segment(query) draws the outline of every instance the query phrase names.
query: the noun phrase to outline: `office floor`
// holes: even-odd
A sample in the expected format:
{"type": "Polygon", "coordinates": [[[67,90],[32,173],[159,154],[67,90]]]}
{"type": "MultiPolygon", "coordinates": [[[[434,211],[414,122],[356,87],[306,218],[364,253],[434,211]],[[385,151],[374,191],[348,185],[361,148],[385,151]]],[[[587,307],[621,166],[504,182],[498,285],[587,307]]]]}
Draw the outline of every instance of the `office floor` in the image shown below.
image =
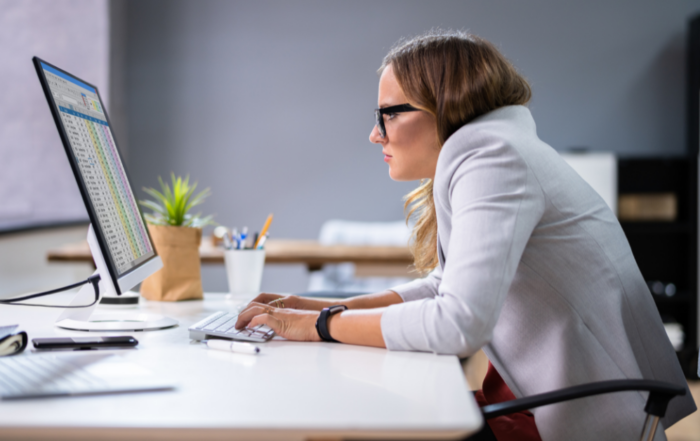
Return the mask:
{"type": "MultiPolygon", "coordinates": [[[[668,441],[700,441],[700,410],[699,410],[677,423],[666,431],[668,441]]],[[[476,390],[480,389],[488,366],[488,359],[481,350],[467,361],[463,365],[468,384],[472,390],[476,390]]],[[[691,381],[689,384],[691,392],[695,400],[696,404],[700,405],[700,381],[691,381]]]]}
{"type": "MultiPolygon", "coordinates": [[[[677,423],[666,431],[668,441],[700,441],[700,411],[696,411],[696,412],[677,423]]],[[[690,389],[696,403],[696,405],[700,405],[700,381],[697,380],[689,382],[690,389]]]]}

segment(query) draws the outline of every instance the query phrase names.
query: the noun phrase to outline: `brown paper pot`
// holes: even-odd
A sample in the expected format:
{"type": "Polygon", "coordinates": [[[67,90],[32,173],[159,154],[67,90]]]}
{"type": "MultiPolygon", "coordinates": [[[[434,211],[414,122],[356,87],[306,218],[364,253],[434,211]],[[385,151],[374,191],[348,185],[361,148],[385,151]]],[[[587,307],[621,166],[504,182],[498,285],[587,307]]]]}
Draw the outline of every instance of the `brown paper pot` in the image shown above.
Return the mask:
{"type": "Polygon", "coordinates": [[[199,248],[201,242],[202,230],[198,228],[167,226],[161,226],[148,224],[149,231],[153,240],[156,251],[163,261],[163,268],[146,279],[142,282],[140,291],[142,296],[149,300],[168,301],[176,301],[203,298],[203,291],[202,287],[199,248]]]}

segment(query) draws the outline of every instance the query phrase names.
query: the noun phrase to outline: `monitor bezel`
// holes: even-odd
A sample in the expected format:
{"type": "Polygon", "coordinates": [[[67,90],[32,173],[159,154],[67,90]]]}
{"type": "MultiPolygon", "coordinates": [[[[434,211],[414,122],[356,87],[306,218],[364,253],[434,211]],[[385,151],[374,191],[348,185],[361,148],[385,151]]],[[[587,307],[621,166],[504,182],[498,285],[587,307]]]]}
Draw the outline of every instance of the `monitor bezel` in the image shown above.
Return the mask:
{"type": "Polygon", "coordinates": [[[42,63],[67,75],[93,88],[100,102],[107,123],[110,129],[114,143],[132,194],[135,195],[128,171],[122,157],[108,114],[107,109],[96,86],[36,56],[32,60],[36,70],[43,90],[75,178],[101,251],[110,274],[117,295],[121,295],[153,272],[145,268],[155,261],[160,261],[144,217],[141,208],[136,204],[152,248],[152,256],[120,275],[113,260],[96,213],[80,171],[67,134],[59,113],[58,107],[52,94],[42,67],[42,63]]]}

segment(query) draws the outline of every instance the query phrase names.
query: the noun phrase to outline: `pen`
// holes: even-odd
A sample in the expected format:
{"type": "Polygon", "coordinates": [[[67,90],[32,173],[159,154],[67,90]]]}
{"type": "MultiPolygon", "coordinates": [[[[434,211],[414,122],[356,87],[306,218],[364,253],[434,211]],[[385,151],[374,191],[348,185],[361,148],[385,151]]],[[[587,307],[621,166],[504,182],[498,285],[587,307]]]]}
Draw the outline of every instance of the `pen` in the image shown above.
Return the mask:
{"type": "Polygon", "coordinates": [[[227,351],[246,354],[255,355],[259,353],[260,349],[256,346],[249,343],[245,343],[218,339],[216,340],[204,340],[204,342],[209,348],[223,351],[227,351]]]}
{"type": "Polygon", "coordinates": [[[248,229],[247,227],[243,227],[243,229],[240,235],[239,249],[245,249],[245,241],[247,237],[248,229]]]}
{"type": "Polygon", "coordinates": [[[238,247],[238,232],[237,228],[234,227],[231,234],[232,245],[232,249],[237,249],[238,247]]]}
{"type": "Polygon", "coordinates": [[[253,248],[256,249],[258,248],[260,239],[261,238],[265,236],[268,230],[273,218],[273,214],[270,214],[267,219],[262,230],[261,230],[258,241],[256,241],[253,248]]]}
{"type": "Polygon", "coordinates": [[[231,236],[230,238],[229,233],[228,231],[224,233],[223,238],[224,245],[225,249],[230,250],[232,247],[231,236]]]}
{"type": "Polygon", "coordinates": [[[269,236],[269,234],[265,234],[259,241],[258,245],[256,249],[264,249],[264,246],[269,236]]]}

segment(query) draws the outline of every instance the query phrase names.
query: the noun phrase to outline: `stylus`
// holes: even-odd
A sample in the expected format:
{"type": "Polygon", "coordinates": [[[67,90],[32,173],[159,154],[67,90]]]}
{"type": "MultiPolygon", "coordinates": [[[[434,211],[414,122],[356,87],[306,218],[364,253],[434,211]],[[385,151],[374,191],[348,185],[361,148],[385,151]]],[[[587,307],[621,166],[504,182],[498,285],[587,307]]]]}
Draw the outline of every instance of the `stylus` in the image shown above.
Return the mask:
{"type": "Polygon", "coordinates": [[[244,343],[232,341],[222,340],[204,340],[205,343],[209,348],[219,350],[254,355],[260,352],[260,349],[256,346],[249,343],[244,343]]]}

